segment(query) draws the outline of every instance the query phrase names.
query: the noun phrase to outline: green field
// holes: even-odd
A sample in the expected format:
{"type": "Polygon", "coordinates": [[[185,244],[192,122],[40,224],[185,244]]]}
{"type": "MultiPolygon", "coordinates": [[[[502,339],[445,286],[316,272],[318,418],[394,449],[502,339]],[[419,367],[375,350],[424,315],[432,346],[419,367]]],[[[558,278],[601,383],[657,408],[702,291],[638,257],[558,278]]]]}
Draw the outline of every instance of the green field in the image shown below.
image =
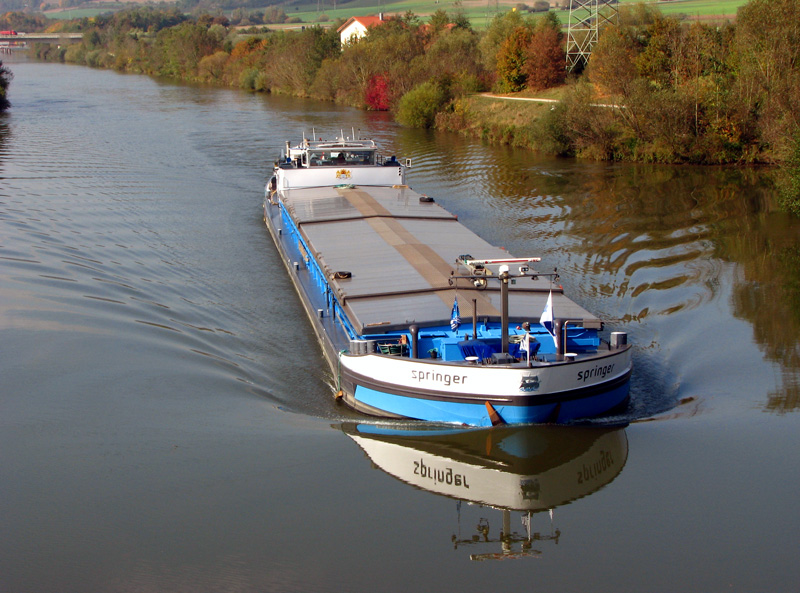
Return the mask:
{"type": "MultiPolygon", "coordinates": [[[[306,22],[315,22],[320,14],[326,14],[330,20],[375,14],[382,12],[389,14],[403,14],[410,11],[424,19],[440,8],[450,13],[458,11],[458,3],[452,0],[444,0],[437,3],[433,1],[406,0],[376,4],[371,0],[356,0],[343,4],[337,4],[335,11],[332,2],[297,3],[285,8],[287,16],[298,16],[306,22]]],[[[664,15],[682,15],[688,18],[705,18],[722,15],[733,16],[739,7],[746,4],[746,0],[675,0],[664,2],[647,2],[656,5],[664,15]]],[[[461,9],[467,15],[474,27],[481,28],[496,15],[510,10],[519,3],[512,0],[473,2],[468,0],[461,3],[461,9]]],[[[569,19],[569,10],[555,11],[565,25],[569,19]]],[[[620,5],[639,3],[635,0],[620,0],[620,5]]]]}
{"type": "Polygon", "coordinates": [[[74,8],[76,9],[65,10],[58,12],[49,12],[44,15],[48,18],[58,20],[67,20],[91,17],[93,17],[103,13],[111,12],[111,9],[107,8],[74,8]]]}
{"type": "MultiPolygon", "coordinates": [[[[734,15],[739,7],[747,3],[745,0],[718,0],[714,1],[706,0],[675,0],[668,2],[659,2],[655,3],[662,13],[670,15],[675,14],[684,14],[690,17],[695,16],[724,15],[734,15]]],[[[619,4],[634,4],[633,0],[624,0],[619,4]]]]}
{"type": "MultiPolygon", "coordinates": [[[[424,19],[439,9],[452,13],[459,9],[458,3],[453,0],[445,0],[439,1],[401,0],[397,2],[376,2],[372,0],[356,0],[342,4],[326,0],[318,2],[283,3],[283,7],[288,17],[300,17],[306,23],[315,23],[323,13],[332,21],[336,19],[378,14],[380,11],[388,14],[404,14],[410,11],[424,19]]],[[[702,19],[721,15],[734,16],[739,7],[746,4],[746,0],[674,0],[648,3],[656,5],[664,15],[682,15],[691,19],[702,19]]],[[[496,14],[509,11],[519,3],[513,0],[495,0],[477,1],[467,0],[461,2],[461,8],[475,28],[483,28],[496,14]]],[[[108,7],[65,10],[61,12],[47,14],[48,18],[65,19],[88,17],[109,11],[108,7]]],[[[555,11],[565,25],[569,19],[569,10],[555,11]]],[[[620,5],[635,4],[637,0],[620,0],[620,5]]],[[[532,0],[527,3],[532,6],[532,0]]]]}

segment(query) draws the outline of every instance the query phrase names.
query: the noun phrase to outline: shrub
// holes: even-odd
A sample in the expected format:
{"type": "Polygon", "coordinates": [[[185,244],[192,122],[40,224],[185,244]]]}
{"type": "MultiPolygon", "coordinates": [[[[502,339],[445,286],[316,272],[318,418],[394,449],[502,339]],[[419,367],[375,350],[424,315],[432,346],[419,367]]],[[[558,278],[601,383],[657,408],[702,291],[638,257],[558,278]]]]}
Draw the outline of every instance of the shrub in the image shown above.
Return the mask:
{"type": "Polygon", "coordinates": [[[0,60],[0,113],[10,107],[10,103],[7,98],[7,90],[13,77],[13,73],[8,68],[2,65],[4,64],[0,60]]]}
{"type": "Polygon", "coordinates": [[[387,111],[390,107],[390,97],[388,81],[384,75],[380,74],[376,74],[370,78],[365,95],[365,103],[368,109],[378,111],[387,111]]]}
{"type": "Polygon", "coordinates": [[[429,80],[417,86],[402,97],[399,102],[395,119],[402,125],[409,127],[428,128],[433,125],[437,113],[443,109],[448,100],[448,94],[440,84],[429,80]]]}
{"type": "Polygon", "coordinates": [[[76,43],[67,47],[64,57],[65,62],[81,64],[85,63],[86,51],[86,46],[82,43],[76,43]]]}
{"type": "Polygon", "coordinates": [[[96,49],[87,52],[85,56],[85,65],[92,67],[106,67],[106,62],[107,54],[104,50],[100,49],[96,49]]]}
{"type": "Polygon", "coordinates": [[[255,90],[255,82],[259,73],[257,68],[249,68],[241,72],[239,78],[239,88],[246,90],[255,90]]]}
{"type": "Polygon", "coordinates": [[[205,56],[201,59],[198,65],[198,77],[201,81],[210,82],[222,82],[224,70],[229,57],[227,53],[223,51],[218,51],[213,54],[205,56]]]}
{"type": "Polygon", "coordinates": [[[566,109],[563,104],[557,104],[544,113],[542,117],[533,123],[530,135],[531,147],[538,151],[548,154],[554,154],[562,156],[573,155],[573,147],[570,140],[566,120],[566,109]]]}
{"type": "Polygon", "coordinates": [[[800,217],[800,134],[796,134],[793,143],[793,150],[782,169],[783,178],[780,184],[779,203],[782,208],[794,215],[800,217]]]}

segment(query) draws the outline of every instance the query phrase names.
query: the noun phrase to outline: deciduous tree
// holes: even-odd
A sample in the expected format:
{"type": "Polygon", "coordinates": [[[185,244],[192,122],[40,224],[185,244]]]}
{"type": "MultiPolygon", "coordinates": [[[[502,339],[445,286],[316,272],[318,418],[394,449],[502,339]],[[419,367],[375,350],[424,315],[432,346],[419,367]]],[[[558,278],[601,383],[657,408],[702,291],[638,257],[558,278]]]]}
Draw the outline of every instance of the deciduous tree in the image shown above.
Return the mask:
{"type": "Polygon", "coordinates": [[[631,39],[616,27],[609,27],[604,30],[593,50],[587,69],[587,75],[589,80],[605,93],[618,96],[624,96],[628,94],[632,83],[636,76],[636,71],[633,65],[636,55],[636,49],[631,39]]]}
{"type": "Polygon", "coordinates": [[[744,103],[746,111],[756,115],[762,140],[774,150],[778,157],[787,157],[792,150],[790,140],[800,129],[800,25],[800,3],[795,0],[752,0],[739,9],[731,61],[737,79],[735,87],[737,98],[744,103]]]}
{"type": "Polygon", "coordinates": [[[561,30],[561,25],[553,13],[548,12],[546,16],[537,19],[527,50],[523,71],[525,75],[527,87],[533,90],[541,90],[556,86],[563,83],[566,77],[564,36],[561,30]]]}
{"type": "Polygon", "coordinates": [[[10,103],[7,97],[7,91],[9,87],[11,79],[13,78],[13,73],[8,68],[3,65],[2,61],[0,61],[0,112],[4,111],[10,107],[10,103]]]}
{"type": "Polygon", "coordinates": [[[502,92],[518,92],[525,87],[527,76],[525,68],[528,50],[532,35],[529,27],[521,26],[514,29],[501,45],[497,58],[497,91],[502,92]]]}

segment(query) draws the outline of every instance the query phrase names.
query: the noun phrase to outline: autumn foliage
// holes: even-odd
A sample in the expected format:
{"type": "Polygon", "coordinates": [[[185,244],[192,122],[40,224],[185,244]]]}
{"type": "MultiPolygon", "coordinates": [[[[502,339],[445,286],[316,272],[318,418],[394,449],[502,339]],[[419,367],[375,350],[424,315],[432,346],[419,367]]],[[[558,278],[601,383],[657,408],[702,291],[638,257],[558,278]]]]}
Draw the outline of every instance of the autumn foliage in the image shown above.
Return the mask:
{"type": "Polygon", "coordinates": [[[527,87],[532,90],[543,90],[563,84],[566,79],[564,42],[563,35],[560,31],[550,27],[541,27],[534,31],[528,44],[525,64],[523,70],[526,77],[527,87]]]}
{"type": "Polygon", "coordinates": [[[378,111],[385,111],[390,109],[391,105],[390,101],[389,86],[388,82],[385,76],[381,74],[375,74],[369,79],[367,89],[365,95],[365,103],[368,109],[378,111]]]}
{"type": "Polygon", "coordinates": [[[492,27],[496,29],[493,33],[502,37],[504,29],[508,31],[500,43],[496,55],[497,90],[501,92],[517,92],[525,89],[542,90],[563,84],[566,78],[565,61],[565,42],[560,23],[551,13],[531,20],[522,20],[513,13],[496,20],[492,27]],[[507,30],[511,23],[515,26],[507,30]]]}

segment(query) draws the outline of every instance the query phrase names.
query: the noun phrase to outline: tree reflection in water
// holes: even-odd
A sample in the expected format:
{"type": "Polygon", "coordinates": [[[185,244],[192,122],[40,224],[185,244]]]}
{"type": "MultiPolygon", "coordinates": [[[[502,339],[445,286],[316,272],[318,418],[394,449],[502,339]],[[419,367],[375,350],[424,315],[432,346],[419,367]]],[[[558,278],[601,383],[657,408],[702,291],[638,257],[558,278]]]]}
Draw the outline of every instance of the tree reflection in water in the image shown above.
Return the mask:
{"type": "MultiPolygon", "coordinates": [[[[754,340],[768,361],[779,364],[780,388],[769,392],[765,410],[783,413],[800,407],[800,221],[778,210],[770,171],[762,169],[622,165],[602,168],[588,167],[590,171],[568,176],[542,177],[538,181],[539,203],[534,209],[531,198],[520,200],[528,205],[526,214],[516,212],[528,225],[547,228],[563,228],[562,245],[571,254],[569,262],[559,264],[564,276],[593,278],[579,288],[587,298],[612,298],[626,301],[629,311],[622,314],[622,321],[643,322],[647,317],[672,315],[706,306],[720,296],[720,277],[727,271],[732,280],[732,316],[747,321],[753,328],[754,340]]],[[[513,205],[518,210],[526,210],[520,203],[513,205]]]]}
{"type": "Polygon", "coordinates": [[[570,220],[575,221],[570,230],[579,234],[595,230],[590,250],[585,252],[596,272],[606,268],[611,280],[600,289],[620,296],[640,297],[654,291],[672,296],[644,299],[645,306],[635,314],[638,318],[653,314],[668,315],[686,308],[696,307],[717,296],[720,263],[728,262],[737,265],[733,278],[733,315],[750,323],[753,327],[754,339],[768,360],[780,364],[780,388],[769,393],[765,410],[783,413],[800,407],[800,222],[778,211],[769,171],[753,169],[689,168],[635,166],[623,169],[611,177],[598,177],[581,203],[572,205],[570,220]]]}

